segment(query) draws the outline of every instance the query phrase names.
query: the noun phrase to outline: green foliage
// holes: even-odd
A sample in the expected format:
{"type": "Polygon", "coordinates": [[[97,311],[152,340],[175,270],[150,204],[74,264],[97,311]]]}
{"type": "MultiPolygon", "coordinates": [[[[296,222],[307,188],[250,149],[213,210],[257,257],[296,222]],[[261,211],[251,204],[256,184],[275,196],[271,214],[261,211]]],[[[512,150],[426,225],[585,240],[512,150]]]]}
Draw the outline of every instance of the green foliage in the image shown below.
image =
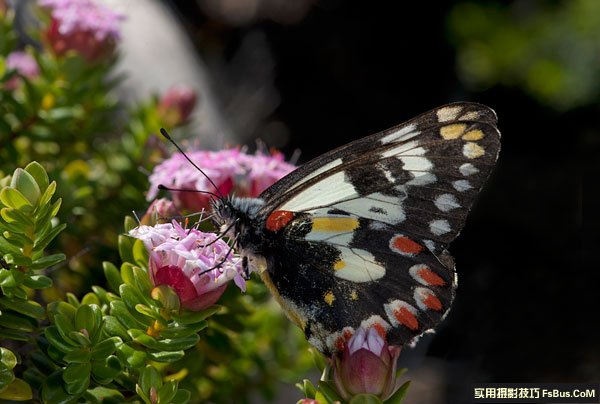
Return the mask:
{"type": "Polygon", "coordinates": [[[576,0],[561,2],[536,0],[532,2],[519,0],[509,4],[465,2],[454,7],[448,18],[448,23],[452,39],[457,48],[459,73],[466,84],[479,89],[499,84],[519,87],[542,103],[563,110],[594,103],[600,95],[600,45],[597,39],[600,34],[600,2],[593,0],[576,0]]]}

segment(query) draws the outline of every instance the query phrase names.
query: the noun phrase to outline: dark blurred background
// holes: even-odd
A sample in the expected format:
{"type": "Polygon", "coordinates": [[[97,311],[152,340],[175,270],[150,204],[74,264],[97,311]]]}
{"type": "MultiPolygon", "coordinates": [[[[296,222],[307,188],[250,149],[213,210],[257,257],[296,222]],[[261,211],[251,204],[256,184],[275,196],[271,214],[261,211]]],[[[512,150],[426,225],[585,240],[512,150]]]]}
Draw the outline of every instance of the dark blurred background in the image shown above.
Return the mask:
{"type": "Polygon", "coordinates": [[[434,337],[426,338],[411,354],[407,348],[403,360],[418,380],[410,395],[412,402],[468,402],[465,391],[475,382],[596,382],[600,380],[599,304],[600,268],[595,254],[598,247],[600,152],[600,2],[596,0],[485,2],[374,2],[327,0],[197,0],[174,0],[170,3],[194,43],[207,68],[216,102],[241,142],[252,145],[256,137],[290,155],[296,148],[302,151],[300,163],[332,148],[399,123],[447,102],[468,100],[483,103],[497,110],[502,137],[502,149],[496,170],[480,196],[461,235],[451,246],[459,274],[459,291],[451,313],[434,337]]]}

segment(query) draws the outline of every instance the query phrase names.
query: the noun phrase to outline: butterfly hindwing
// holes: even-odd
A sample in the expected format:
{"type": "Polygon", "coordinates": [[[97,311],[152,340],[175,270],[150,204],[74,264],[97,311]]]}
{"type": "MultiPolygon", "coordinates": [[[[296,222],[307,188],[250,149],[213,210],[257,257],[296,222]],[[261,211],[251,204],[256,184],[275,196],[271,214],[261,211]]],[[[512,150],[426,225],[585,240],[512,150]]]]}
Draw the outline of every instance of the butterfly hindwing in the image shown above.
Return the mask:
{"type": "Polygon", "coordinates": [[[235,220],[248,221],[247,225],[240,225],[239,247],[251,255],[263,257],[266,265],[261,267],[261,276],[292,319],[303,328],[310,342],[323,352],[329,353],[340,349],[339,344],[358,327],[373,326],[386,335],[389,344],[402,345],[434,327],[449,310],[456,284],[453,260],[445,248],[460,232],[476,196],[496,161],[500,146],[500,135],[496,127],[496,115],[490,108],[474,103],[456,103],[437,108],[401,125],[350,143],[312,160],[279,181],[261,194],[254,208],[245,215],[238,215],[235,220]]]}

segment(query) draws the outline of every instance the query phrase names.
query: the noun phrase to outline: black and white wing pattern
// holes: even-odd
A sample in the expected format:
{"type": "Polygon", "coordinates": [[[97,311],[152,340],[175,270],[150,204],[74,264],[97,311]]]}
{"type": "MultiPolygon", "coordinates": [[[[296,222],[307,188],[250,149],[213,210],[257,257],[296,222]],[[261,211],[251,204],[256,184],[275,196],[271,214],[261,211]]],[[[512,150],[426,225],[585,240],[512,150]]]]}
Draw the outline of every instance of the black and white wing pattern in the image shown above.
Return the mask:
{"type": "Polygon", "coordinates": [[[473,103],[456,103],[437,108],[401,125],[350,143],[316,158],[273,185],[260,196],[264,203],[257,213],[262,231],[270,241],[261,245],[259,253],[267,262],[261,276],[292,319],[301,326],[311,343],[324,353],[336,352],[357,327],[373,327],[386,336],[390,345],[402,345],[436,326],[449,311],[457,281],[453,261],[445,248],[459,234],[477,194],[494,166],[500,149],[500,134],[496,127],[496,115],[489,107],[473,103]]]}

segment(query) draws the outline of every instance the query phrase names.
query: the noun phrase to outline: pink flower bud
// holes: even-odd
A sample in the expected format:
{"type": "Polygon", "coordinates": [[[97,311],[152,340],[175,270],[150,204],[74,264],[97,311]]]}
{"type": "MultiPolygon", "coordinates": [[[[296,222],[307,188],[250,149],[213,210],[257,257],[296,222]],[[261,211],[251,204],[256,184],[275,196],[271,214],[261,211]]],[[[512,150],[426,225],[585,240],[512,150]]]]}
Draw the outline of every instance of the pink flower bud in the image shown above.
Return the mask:
{"type": "Polygon", "coordinates": [[[161,198],[153,201],[140,221],[141,225],[152,225],[160,223],[170,222],[178,213],[174,203],[166,198],[161,198]]]}
{"type": "Polygon", "coordinates": [[[140,226],[130,231],[130,235],[142,240],[150,254],[149,267],[150,275],[154,285],[166,285],[170,287],[177,293],[182,307],[197,311],[202,310],[216,303],[232,279],[242,291],[245,291],[245,281],[242,274],[241,260],[230,251],[229,245],[212,233],[206,233],[193,229],[184,229],[174,220],[172,223],[160,224],[153,226],[140,226]]]}
{"type": "MultiPolygon", "coordinates": [[[[39,68],[36,61],[29,53],[21,51],[16,51],[8,54],[6,61],[6,68],[9,70],[16,70],[18,74],[29,79],[33,79],[39,76],[39,68]]],[[[5,88],[9,90],[13,90],[19,87],[21,81],[19,77],[14,77],[5,83],[5,88]]]]}
{"type": "Polygon", "coordinates": [[[51,10],[51,23],[44,34],[45,40],[48,45],[56,55],[60,56],[71,50],[77,52],[89,62],[101,60],[113,54],[113,52],[120,35],[119,26],[124,17],[120,14],[103,5],[97,4],[89,0],[40,0],[38,4],[51,10]]]}
{"type": "Polygon", "coordinates": [[[192,89],[182,86],[175,86],[168,90],[160,99],[158,107],[158,113],[160,117],[168,127],[176,127],[186,122],[189,118],[197,102],[197,95],[192,89]]]}
{"type": "Polygon", "coordinates": [[[385,400],[396,391],[396,364],[400,351],[400,347],[389,347],[384,339],[375,328],[370,328],[366,331],[360,327],[353,336],[345,343],[344,352],[333,357],[333,378],[339,393],[346,399],[358,394],[373,394],[385,400]]]}

